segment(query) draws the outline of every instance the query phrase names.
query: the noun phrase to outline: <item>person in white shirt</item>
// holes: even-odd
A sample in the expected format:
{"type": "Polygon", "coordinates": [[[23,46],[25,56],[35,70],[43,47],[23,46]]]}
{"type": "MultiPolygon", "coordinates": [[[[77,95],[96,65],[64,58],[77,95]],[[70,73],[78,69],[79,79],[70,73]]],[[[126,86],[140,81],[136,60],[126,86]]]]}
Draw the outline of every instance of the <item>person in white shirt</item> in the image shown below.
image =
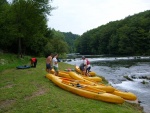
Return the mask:
{"type": "Polygon", "coordinates": [[[85,72],[84,72],[86,76],[90,76],[89,71],[90,73],[91,66],[89,60],[83,56],[82,57],[84,66],[85,72]]]}
{"type": "Polygon", "coordinates": [[[59,74],[58,69],[58,59],[57,61],[58,54],[55,54],[52,60],[53,64],[53,67],[55,71],[55,75],[58,76],[58,72],[59,74]]]}

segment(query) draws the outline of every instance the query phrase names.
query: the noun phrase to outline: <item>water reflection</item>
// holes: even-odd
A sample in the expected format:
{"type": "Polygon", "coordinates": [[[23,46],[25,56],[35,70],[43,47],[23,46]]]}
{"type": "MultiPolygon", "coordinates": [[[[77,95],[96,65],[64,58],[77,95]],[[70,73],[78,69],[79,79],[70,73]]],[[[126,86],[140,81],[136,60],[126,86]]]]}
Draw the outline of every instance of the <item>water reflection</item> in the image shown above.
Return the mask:
{"type": "MultiPolygon", "coordinates": [[[[149,109],[150,104],[150,100],[149,96],[150,92],[150,79],[142,79],[139,77],[144,76],[150,78],[150,57],[141,57],[137,58],[133,57],[103,57],[99,58],[88,58],[90,61],[92,66],[91,70],[104,77],[109,81],[109,85],[110,84],[116,88],[126,91],[128,91],[132,92],[137,95],[139,100],[143,103],[140,105],[144,107],[144,111],[147,113],[150,113],[150,107],[149,109]],[[123,77],[126,76],[133,77],[134,75],[133,81],[130,81],[123,77]],[[141,83],[145,80],[145,84],[141,83]]],[[[82,61],[81,58],[79,58],[75,60],[70,61],[72,62],[67,62],[67,63],[79,66],[82,61]]]]}

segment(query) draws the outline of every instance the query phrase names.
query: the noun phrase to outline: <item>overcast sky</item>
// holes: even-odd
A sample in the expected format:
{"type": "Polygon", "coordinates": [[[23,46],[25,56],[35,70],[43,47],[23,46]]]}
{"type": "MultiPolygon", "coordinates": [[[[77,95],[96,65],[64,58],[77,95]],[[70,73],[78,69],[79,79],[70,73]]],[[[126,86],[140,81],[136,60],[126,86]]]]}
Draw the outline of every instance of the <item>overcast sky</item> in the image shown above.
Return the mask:
{"type": "Polygon", "coordinates": [[[52,9],[51,16],[47,18],[49,19],[48,23],[48,27],[53,28],[62,32],[72,32],[73,34],[77,34],[81,35],[85,32],[94,28],[96,28],[99,26],[106,24],[111,21],[114,21],[122,19],[130,15],[133,15],[143,11],[150,10],[150,0],[54,0],[50,3],[53,7],[57,7],[57,9],[53,10],[52,9]]]}

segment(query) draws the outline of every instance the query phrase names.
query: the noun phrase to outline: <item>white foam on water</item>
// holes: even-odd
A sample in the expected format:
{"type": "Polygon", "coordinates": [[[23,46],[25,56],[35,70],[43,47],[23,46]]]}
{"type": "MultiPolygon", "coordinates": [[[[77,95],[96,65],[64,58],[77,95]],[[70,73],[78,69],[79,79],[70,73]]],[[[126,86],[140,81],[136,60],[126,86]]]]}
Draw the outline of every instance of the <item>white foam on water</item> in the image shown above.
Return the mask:
{"type": "Polygon", "coordinates": [[[150,87],[149,89],[150,85],[149,80],[145,81],[147,80],[142,79],[134,79],[134,81],[123,81],[122,83],[118,84],[112,84],[114,87],[120,90],[124,91],[128,91],[134,93],[136,96],[137,94],[137,97],[142,103],[139,104],[144,107],[144,111],[147,113],[150,113],[150,108],[147,106],[150,106],[150,97],[149,99],[150,93],[150,87]],[[142,82],[143,80],[148,83],[144,84],[142,82]]]}
{"type": "Polygon", "coordinates": [[[146,88],[142,86],[145,84],[140,83],[143,81],[141,79],[137,79],[134,81],[123,81],[122,83],[118,84],[112,84],[114,87],[128,91],[135,91],[141,93],[141,92],[144,93],[150,93],[149,90],[150,92],[150,90],[144,89],[146,88]]]}

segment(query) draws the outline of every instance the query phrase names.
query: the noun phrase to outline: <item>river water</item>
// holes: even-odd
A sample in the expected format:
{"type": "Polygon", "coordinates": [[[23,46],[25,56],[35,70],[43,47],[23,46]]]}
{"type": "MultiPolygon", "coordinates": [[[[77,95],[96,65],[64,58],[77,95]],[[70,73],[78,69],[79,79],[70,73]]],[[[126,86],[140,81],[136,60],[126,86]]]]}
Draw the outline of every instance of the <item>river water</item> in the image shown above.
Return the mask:
{"type": "MultiPolygon", "coordinates": [[[[91,67],[91,71],[94,71],[98,75],[105,77],[105,78],[112,86],[116,88],[124,91],[128,91],[133,93],[137,95],[138,99],[141,103],[139,104],[145,109],[143,110],[147,113],[150,113],[150,57],[102,57],[98,58],[88,58],[91,63],[92,69],[91,67]],[[127,76],[130,77],[133,81],[128,80],[123,76],[127,76]]],[[[81,58],[77,58],[68,62],[66,60],[66,63],[79,66],[82,61],[81,58]]]]}

